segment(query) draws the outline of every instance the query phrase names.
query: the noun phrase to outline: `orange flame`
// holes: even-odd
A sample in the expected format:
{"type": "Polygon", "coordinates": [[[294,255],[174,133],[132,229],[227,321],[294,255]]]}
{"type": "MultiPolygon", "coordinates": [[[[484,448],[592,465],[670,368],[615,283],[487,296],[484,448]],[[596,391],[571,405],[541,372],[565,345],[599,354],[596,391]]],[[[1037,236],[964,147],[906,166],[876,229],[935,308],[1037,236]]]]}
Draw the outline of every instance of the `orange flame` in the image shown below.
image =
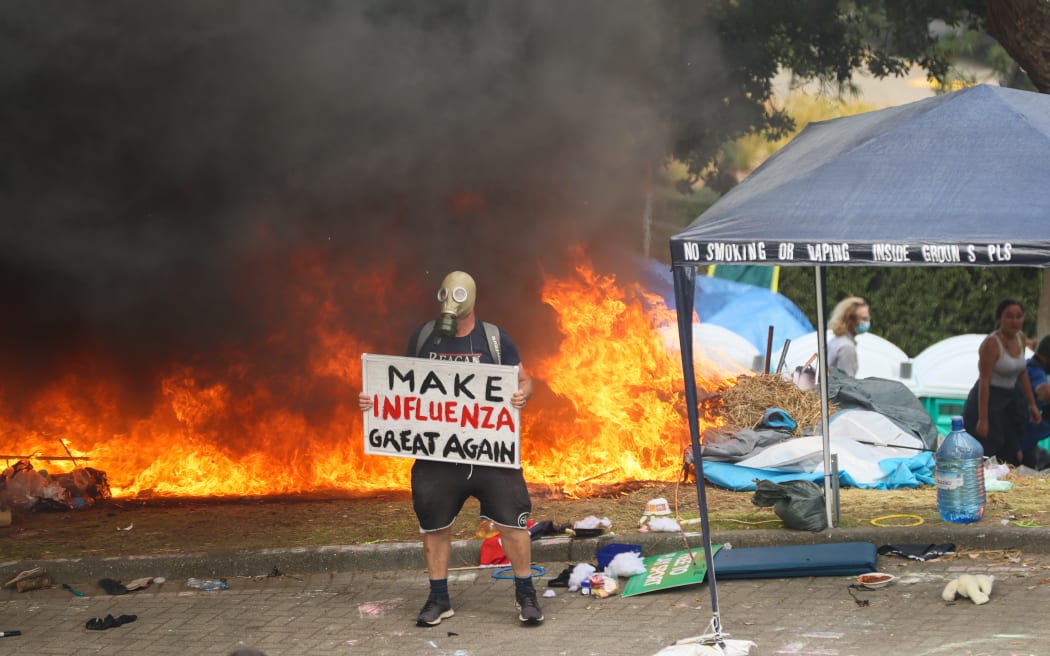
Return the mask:
{"type": "MultiPolygon", "coordinates": [[[[205,367],[180,364],[163,376],[153,407],[131,419],[120,407],[121,390],[104,373],[104,363],[81,364],[76,371],[49,385],[16,418],[9,408],[0,407],[0,429],[9,466],[15,457],[30,456],[37,467],[59,472],[84,464],[107,473],[114,497],[153,496],[246,496],[332,491],[360,493],[409,487],[410,459],[363,455],[363,420],[355,402],[361,379],[361,353],[372,351],[363,339],[349,332],[340,306],[321,268],[304,264],[299,271],[310,283],[298,299],[313,331],[307,371],[261,372],[247,355],[227,358],[228,364],[205,367]]],[[[582,265],[567,279],[545,278],[542,301],[554,309],[561,338],[555,355],[538,362],[525,362],[541,390],[523,416],[522,458],[527,480],[570,494],[585,493],[589,485],[631,480],[675,480],[681,468],[683,449],[689,440],[682,395],[683,384],[673,314],[660,299],[635,284],[619,284],[614,276],[598,274],[582,265]]],[[[361,288],[381,288],[386,272],[360,276],[361,288]]],[[[728,375],[705,368],[706,389],[715,389],[728,375]]]]}

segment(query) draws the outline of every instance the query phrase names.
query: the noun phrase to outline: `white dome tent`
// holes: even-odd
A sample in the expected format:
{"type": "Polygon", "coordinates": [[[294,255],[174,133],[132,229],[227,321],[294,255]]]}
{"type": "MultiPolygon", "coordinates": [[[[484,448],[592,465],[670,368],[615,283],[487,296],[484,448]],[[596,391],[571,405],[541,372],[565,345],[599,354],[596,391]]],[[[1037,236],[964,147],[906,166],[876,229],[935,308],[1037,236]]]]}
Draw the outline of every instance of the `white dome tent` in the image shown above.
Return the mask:
{"type": "MultiPolygon", "coordinates": [[[[905,352],[887,339],[872,333],[865,333],[857,337],[858,367],[856,378],[876,377],[898,381],[914,390],[915,384],[914,377],[902,377],[902,364],[909,362],[909,358],[905,352]]],[[[790,376],[796,367],[803,366],[818,350],[817,333],[813,331],[791,341],[787,348],[787,355],[784,362],[783,374],[790,376]]],[[[771,357],[771,367],[776,368],[785,349],[782,348],[771,357]]],[[[829,330],[826,334],[829,341],[833,335],[829,330]]]]}
{"type": "MultiPolygon", "coordinates": [[[[693,323],[693,347],[694,361],[701,363],[723,375],[729,376],[742,374],[751,371],[753,365],[760,354],[757,348],[745,337],[727,328],[712,323],[693,323]]],[[[666,326],[660,331],[668,348],[678,349],[678,332],[676,326],[666,326]]]]}
{"type": "Polygon", "coordinates": [[[693,324],[694,357],[702,357],[723,368],[735,374],[744,373],[750,371],[756,357],[760,355],[758,350],[748,339],[729,329],[715,324],[705,323],[693,324]]]}

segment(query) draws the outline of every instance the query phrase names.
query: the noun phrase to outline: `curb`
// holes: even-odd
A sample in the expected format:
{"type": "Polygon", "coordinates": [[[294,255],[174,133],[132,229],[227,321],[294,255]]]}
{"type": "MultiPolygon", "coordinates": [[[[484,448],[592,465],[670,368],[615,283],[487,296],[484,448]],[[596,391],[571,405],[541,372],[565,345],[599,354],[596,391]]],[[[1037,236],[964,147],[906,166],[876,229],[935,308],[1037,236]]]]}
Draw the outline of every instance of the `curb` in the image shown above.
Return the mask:
{"type": "MultiPolygon", "coordinates": [[[[110,578],[122,581],[143,577],[163,577],[170,579],[266,576],[276,569],[287,574],[315,574],[362,571],[424,570],[422,544],[417,542],[379,544],[281,548],[236,552],[210,552],[75,559],[35,560],[0,562],[0,572],[6,579],[33,567],[43,567],[56,581],[79,582],[110,578]]],[[[918,527],[872,527],[824,530],[818,533],[785,529],[718,531],[711,533],[711,542],[736,548],[851,542],[870,542],[878,546],[889,544],[954,544],[960,551],[1017,551],[1050,554],[1050,529],[1007,526],[956,525],[933,525],[918,527]]],[[[593,538],[547,537],[533,541],[533,561],[537,563],[565,563],[594,562],[596,551],[610,543],[641,544],[645,556],[703,546],[702,534],[698,532],[680,533],[641,533],[626,535],[609,534],[593,538]]],[[[478,567],[481,539],[453,541],[451,567],[478,567]]]]}

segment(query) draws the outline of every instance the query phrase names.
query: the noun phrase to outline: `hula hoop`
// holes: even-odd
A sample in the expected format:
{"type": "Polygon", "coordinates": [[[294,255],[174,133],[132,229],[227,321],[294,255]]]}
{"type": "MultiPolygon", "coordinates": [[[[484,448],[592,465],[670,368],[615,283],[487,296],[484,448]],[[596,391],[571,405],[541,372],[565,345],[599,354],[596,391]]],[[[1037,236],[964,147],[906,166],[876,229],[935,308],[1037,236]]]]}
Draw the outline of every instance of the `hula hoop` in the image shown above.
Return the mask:
{"type": "Polygon", "coordinates": [[[924,519],[916,515],[908,514],[891,514],[872,519],[870,521],[871,525],[882,527],[887,525],[880,523],[886,520],[897,519],[906,519],[913,520],[909,523],[896,523],[889,526],[898,527],[915,527],[924,524],[924,519]]]}
{"type": "MultiPolygon", "coordinates": [[[[515,578],[513,574],[513,568],[509,566],[503,567],[492,573],[492,578],[499,579],[511,579],[515,578]],[[505,575],[510,572],[509,576],[505,575]]],[[[537,565],[531,565],[531,569],[534,571],[530,578],[536,578],[542,576],[546,573],[545,569],[537,565]]]]}

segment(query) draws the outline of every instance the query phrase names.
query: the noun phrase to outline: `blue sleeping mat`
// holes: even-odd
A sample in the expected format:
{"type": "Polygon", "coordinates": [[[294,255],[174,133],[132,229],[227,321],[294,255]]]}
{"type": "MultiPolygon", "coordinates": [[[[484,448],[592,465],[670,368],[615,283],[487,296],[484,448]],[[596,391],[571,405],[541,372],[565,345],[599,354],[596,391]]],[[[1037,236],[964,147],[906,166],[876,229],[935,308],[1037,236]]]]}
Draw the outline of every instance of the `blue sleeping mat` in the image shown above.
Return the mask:
{"type": "Polygon", "coordinates": [[[786,577],[852,575],[876,571],[877,549],[874,544],[866,542],[847,542],[841,543],[745,548],[720,549],[713,557],[713,567],[716,579],[779,578],[786,577]]]}

